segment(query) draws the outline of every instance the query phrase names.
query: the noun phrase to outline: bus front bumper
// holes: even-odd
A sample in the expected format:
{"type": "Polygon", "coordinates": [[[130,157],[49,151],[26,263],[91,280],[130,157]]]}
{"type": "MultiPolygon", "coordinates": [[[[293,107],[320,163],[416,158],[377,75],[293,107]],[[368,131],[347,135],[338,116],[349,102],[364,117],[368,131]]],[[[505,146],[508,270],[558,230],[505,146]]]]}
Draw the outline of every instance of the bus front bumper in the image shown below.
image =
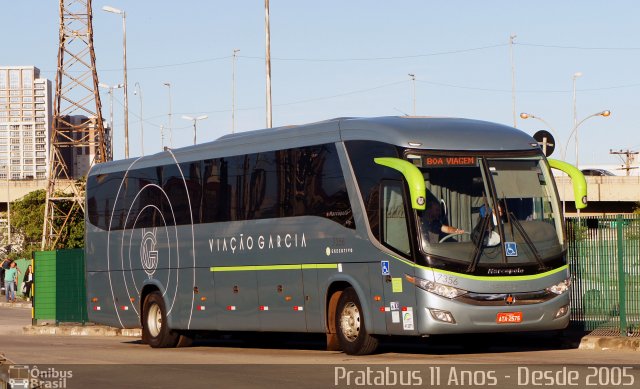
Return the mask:
{"type": "Polygon", "coordinates": [[[540,303],[521,305],[508,305],[478,306],[441,297],[424,291],[418,299],[418,309],[424,310],[419,315],[424,319],[417,322],[418,332],[423,335],[438,334],[532,331],[557,330],[566,328],[569,323],[569,292],[540,303]]]}

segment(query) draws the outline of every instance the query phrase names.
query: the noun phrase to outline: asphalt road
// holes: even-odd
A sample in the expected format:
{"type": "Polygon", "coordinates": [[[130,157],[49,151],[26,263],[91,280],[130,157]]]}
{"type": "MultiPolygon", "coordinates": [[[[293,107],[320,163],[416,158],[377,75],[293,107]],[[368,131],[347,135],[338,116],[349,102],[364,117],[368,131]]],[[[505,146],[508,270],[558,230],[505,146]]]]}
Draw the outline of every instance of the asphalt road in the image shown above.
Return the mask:
{"type": "MultiPolygon", "coordinates": [[[[547,334],[530,335],[520,334],[385,340],[379,354],[357,357],[324,349],[323,337],[282,334],[263,336],[256,335],[212,334],[198,338],[192,347],[175,349],[151,349],[135,338],[119,337],[35,336],[22,335],[21,328],[30,324],[30,309],[0,307],[0,353],[8,360],[4,365],[27,365],[31,372],[44,372],[46,380],[58,380],[61,387],[64,375],[70,372],[72,376],[64,378],[65,387],[170,387],[220,387],[247,388],[272,386],[280,388],[299,387],[351,387],[394,386],[404,383],[425,387],[477,386],[514,387],[532,387],[537,373],[528,370],[545,368],[556,372],[547,374],[555,382],[575,370],[582,387],[586,386],[586,378],[593,372],[595,378],[618,387],[633,379],[633,388],[640,384],[640,365],[624,371],[622,367],[637,364],[640,360],[637,351],[597,351],[579,350],[574,338],[562,341],[547,334]],[[471,380],[461,385],[456,373],[465,369],[471,372],[465,377],[471,380]],[[482,338],[482,345],[469,345],[482,338]],[[610,365],[602,370],[591,366],[610,365]],[[432,370],[441,366],[441,371],[432,370]]],[[[565,387],[566,385],[543,385],[543,387],[565,387]]]]}

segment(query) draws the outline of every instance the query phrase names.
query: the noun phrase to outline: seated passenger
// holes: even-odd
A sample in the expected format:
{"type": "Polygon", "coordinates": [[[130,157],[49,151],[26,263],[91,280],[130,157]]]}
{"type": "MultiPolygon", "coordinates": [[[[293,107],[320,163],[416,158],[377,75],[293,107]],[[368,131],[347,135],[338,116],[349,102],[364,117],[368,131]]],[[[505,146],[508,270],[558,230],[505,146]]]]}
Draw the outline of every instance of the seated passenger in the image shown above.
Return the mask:
{"type": "Polygon", "coordinates": [[[476,242],[479,238],[483,224],[486,223],[486,218],[490,217],[490,221],[485,229],[483,245],[491,247],[500,244],[500,234],[496,231],[498,223],[504,223],[504,208],[501,200],[498,204],[498,216],[496,216],[496,212],[492,208],[489,212],[489,207],[486,205],[481,206],[479,210],[480,218],[477,225],[474,228],[472,234],[472,241],[476,242]]]}

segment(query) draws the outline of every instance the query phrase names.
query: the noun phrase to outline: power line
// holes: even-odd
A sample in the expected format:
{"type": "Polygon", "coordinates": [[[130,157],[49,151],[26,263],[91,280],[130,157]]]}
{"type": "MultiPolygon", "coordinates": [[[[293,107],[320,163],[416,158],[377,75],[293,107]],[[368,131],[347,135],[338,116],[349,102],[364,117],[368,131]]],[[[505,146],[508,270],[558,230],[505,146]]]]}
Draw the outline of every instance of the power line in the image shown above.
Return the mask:
{"type": "Polygon", "coordinates": [[[619,51],[639,51],[640,47],[598,47],[576,46],[555,45],[543,44],[525,43],[521,42],[515,43],[514,44],[522,46],[536,47],[547,48],[559,49],[580,50],[596,50],[619,51]]]}
{"type": "MultiPolygon", "coordinates": [[[[409,82],[406,80],[402,80],[384,84],[364,89],[346,92],[328,96],[323,96],[288,102],[279,104],[273,104],[277,107],[280,107],[311,102],[331,99],[341,97],[367,92],[392,86],[409,82]]],[[[143,119],[134,113],[132,115],[152,126],[160,128],[160,125],[150,121],[149,120],[165,116],[166,114],[151,117],[143,119]]],[[[220,109],[222,110],[197,111],[198,114],[205,114],[226,113],[231,111],[231,109],[220,109]]],[[[263,109],[265,106],[255,106],[251,107],[237,108],[235,110],[244,111],[263,109]]],[[[184,115],[197,114],[194,112],[183,112],[174,114],[178,115],[184,115]]],[[[124,106],[122,102],[119,99],[115,98],[114,99],[119,105],[124,106]]],[[[186,126],[185,128],[189,128],[192,126],[186,126]]]]}
{"type": "MultiPolygon", "coordinates": [[[[298,58],[272,57],[271,59],[275,61],[288,61],[311,62],[348,62],[371,61],[379,61],[396,60],[437,56],[450,55],[485,50],[505,46],[508,44],[495,44],[485,46],[429,53],[418,54],[398,56],[378,57],[342,58],[298,58]]],[[[224,60],[232,58],[231,55],[224,56],[174,63],[147,66],[129,67],[128,70],[146,70],[185,66],[197,64],[224,60]]],[[[261,60],[265,60],[265,56],[255,56],[237,55],[238,58],[261,60]]],[[[97,69],[101,72],[117,72],[123,70],[116,68],[109,68],[105,69],[97,69]]],[[[51,73],[54,71],[46,70],[42,70],[41,73],[51,73]]]]}
{"type": "MultiPolygon", "coordinates": [[[[231,56],[223,56],[225,57],[210,58],[177,63],[156,65],[150,66],[133,67],[129,67],[129,70],[144,70],[165,68],[176,67],[203,63],[212,62],[223,60],[231,58],[231,56]]],[[[101,71],[111,72],[112,71],[120,71],[123,69],[98,69],[101,71]]]]}
{"type": "MultiPolygon", "coordinates": [[[[427,53],[396,56],[366,57],[338,58],[299,58],[271,57],[275,61],[319,62],[351,62],[374,61],[386,61],[428,57],[459,54],[490,49],[507,46],[508,44],[504,43],[496,44],[469,48],[427,53]]],[[[596,50],[619,51],[640,51],[640,47],[598,47],[576,46],[515,42],[512,44],[521,46],[573,50],[596,50]]],[[[200,59],[189,61],[156,65],[130,67],[129,70],[146,70],[167,68],[185,66],[218,61],[230,59],[232,56],[227,55],[219,57],[200,59]]],[[[260,60],[264,60],[265,56],[253,56],[239,55],[238,58],[260,60]]],[[[102,72],[117,72],[123,70],[118,68],[97,69],[102,72]]],[[[52,73],[55,71],[49,70],[43,70],[42,73],[52,73]]]]}
{"type": "Polygon", "coordinates": [[[624,150],[616,151],[610,150],[609,155],[617,155],[620,157],[624,164],[619,170],[626,170],[626,176],[630,176],[630,171],[634,169],[638,169],[638,166],[631,166],[634,164],[636,157],[639,153],[628,149],[623,151],[624,150]]]}
{"type": "MultiPolygon", "coordinates": [[[[511,89],[504,89],[481,87],[476,87],[461,85],[431,81],[418,80],[418,82],[439,86],[471,90],[506,93],[511,93],[511,89]]],[[[576,89],[580,92],[589,92],[607,90],[629,88],[640,86],[640,83],[631,83],[633,84],[620,85],[605,87],[576,89]]],[[[515,91],[518,93],[568,93],[572,91],[568,89],[564,90],[558,89],[544,89],[534,90],[523,89],[515,91]]]]}
{"type": "MultiPolygon", "coordinates": [[[[346,62],[369,61],[380,61],[393,60],[417,58],[456,54],[477,51],[506,46],[508,44],[497,44],[492,45],[463,49],[421,54],[399,56],[377,57],[344,58],[294,58],[272,57],[272,60],[287,61],[319,62],[346,62]]],[[[240,57],[248,59],[264,60],[264,57],[256,56],[238,56],[240,57]]]]}

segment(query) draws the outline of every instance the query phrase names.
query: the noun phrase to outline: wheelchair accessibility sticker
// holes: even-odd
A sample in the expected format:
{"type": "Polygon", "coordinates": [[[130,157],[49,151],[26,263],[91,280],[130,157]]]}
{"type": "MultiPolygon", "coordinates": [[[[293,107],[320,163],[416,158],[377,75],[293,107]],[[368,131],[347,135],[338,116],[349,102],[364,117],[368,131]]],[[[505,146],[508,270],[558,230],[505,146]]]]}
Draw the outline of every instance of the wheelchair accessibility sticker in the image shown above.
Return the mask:
{"type": "Polygon", "coordinates": [[[381,272],[383,276],[388,275],[390,275],[389,261],[381,261],[381,272]]]}
{"type": "Polygon", "coordinates": [[[513,257],[518,256],[517,249],[517,244],[514,242],[505,242],[505,252],[507,257],[513,257]]]}

